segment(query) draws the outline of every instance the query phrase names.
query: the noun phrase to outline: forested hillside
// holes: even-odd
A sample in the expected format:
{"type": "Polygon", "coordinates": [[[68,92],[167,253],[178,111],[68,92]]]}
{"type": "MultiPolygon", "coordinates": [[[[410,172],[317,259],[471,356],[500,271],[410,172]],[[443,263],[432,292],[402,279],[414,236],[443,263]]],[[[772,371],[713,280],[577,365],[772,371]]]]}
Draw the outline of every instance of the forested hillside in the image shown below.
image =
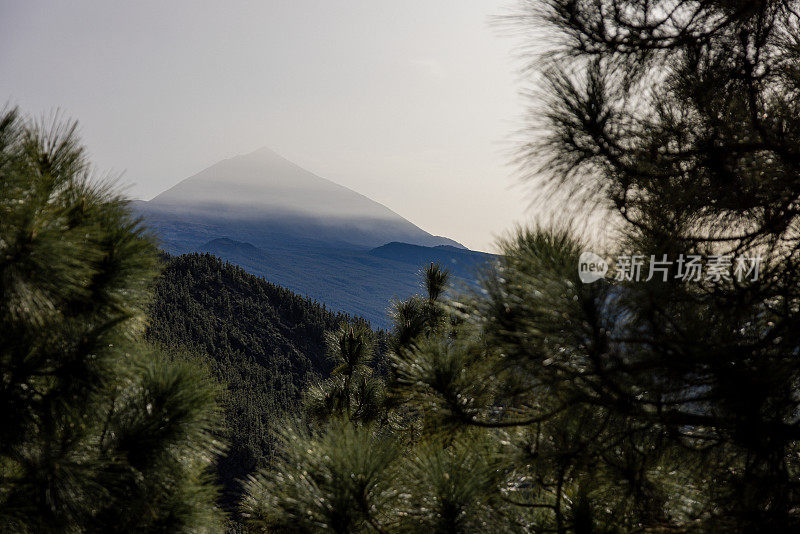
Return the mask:
{"type": "Polygon", "coordinates": [[[229,451],[219,464],[219,474],[225,489],[225,500],[228,505],[234,504],[240,492],[238,481],[270,455],[270,433],[275,421],[292,408],[303,388],[316,378],[327,377],[332,365],[325,355],[324,334],[345,321],[362,322],[345,314],[332,312],[322,304],[302,297],[208,254],[189,254],[175,257],[165,256],[165,268],[154,290],[147,336],[150,341],[206,365],[214,376],[229,388],[224,403],[229,451]]]}

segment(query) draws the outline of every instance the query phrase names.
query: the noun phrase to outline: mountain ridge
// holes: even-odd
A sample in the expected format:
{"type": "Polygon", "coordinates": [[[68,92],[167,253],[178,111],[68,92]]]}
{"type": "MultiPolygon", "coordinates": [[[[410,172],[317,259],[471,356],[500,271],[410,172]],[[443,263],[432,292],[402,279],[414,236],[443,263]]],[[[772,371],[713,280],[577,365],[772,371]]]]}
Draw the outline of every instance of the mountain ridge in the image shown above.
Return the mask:
{"type": "Polygon", "coordinates": [[[148,201],[134,202],[134,210],[156,220],[160,226],[191,225],[202,221],[207,225],[226,226],[229,234],[232,224],[240,227],[233,238],[252,242],[258,246],[282,245],[287,239],[314,240],[345,247],[372,248],[394,240],[427,246],[443,244],[464,247],[455,241],[428,233],[387,207],[353,190],[310,172],[265,147],[252,153],[225,159],[187,178],[148,201]]]}
{"type": "Polygon", "coordinates": [[[392,300],[406,298],[418,290],[418,275],[421,268],[434,261],[451,270],[455,284],[462,287],[473,283],[482,266],[491,262],[493,255],[468,250],[455,241],[431,235],[380,204],[335,183],[308,172],[271,151],[262,149],[248,155],[229,158],[182,181],[150,201],[133,202],[132,208],[152,230],[164,251],[176,255],[195,252],[209,253],[300,294],[323,302],[333,309],[364,317],[378,327],[388,326],[392,300]]]}
{"type": "Polygon", "coordinates": [[[238,265],[247,271],[304,296],[324,302],[332,309],[364,317],[377,327],[388,327],[391,302],[410,296],[419,291],[419,273],[424,266],[436,261],[451,272],[453,285],[456,290],[466,289],[473,285],[481,270],[489,266],[494,258],[491,254],[466,251],[454,248],[424,247],[400,243],[388,245],[365,251],[338,249],[312,249],[293,251],[278,251],[263,249],[252,244],[224,237],[211,240],[196,248],[198,252],[209,253],[238,265]]]}

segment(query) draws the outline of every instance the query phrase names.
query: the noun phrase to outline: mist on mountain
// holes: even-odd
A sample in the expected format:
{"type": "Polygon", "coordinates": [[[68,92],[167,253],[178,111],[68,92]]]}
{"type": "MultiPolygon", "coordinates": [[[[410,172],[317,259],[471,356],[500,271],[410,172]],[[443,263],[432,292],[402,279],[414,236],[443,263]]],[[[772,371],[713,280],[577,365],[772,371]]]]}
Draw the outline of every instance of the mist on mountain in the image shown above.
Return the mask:
{"type": "Polygon", "coordinates": [[[249,154],[224,160],[183,181],[147,202],[136,202],[133,207],[156,234],[163,249],[172,254],[199,252],[210,253],[305,296],[324,302],[333,309],[364,317],[376,326],[388,326],[388,312],[393,300],[406,298],[418,289],[418,272],[426,265],[436,261],[451,270],[461,288],[473,284],[478,272],[492,259],[491,255],[468,250],[455,241],[428,233],[383,205],[347,188],[305,170],[268,149],[264,148],[249,154]]]}
{"type": "Polygon", "coordinates": [[[265,147],[249,154],[226,159],[181,182],[149,201],[135,203],[135,209],[148,218],[159,229],[167,247],[173,243],[196,246],[220,235],[259,246],[296,248],[311,244],[359,249],[372,248],[394,241],[426,246],[449,245],[464,248],[455,241],[428,233],[383,205],[347,188],[307,171],[265,147]]]}

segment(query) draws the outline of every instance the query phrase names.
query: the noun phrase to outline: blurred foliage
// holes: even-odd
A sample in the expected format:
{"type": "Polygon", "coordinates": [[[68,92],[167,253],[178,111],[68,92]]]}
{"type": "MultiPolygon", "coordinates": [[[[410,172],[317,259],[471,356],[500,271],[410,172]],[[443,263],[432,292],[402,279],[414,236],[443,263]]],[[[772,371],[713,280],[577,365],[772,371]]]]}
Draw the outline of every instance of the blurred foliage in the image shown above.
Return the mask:
{"type": "Polygon", "coordinates": [[[442,297],[447,277],[435,264],[422,277],[425,294],[396,304],[388,369],[368,420],[352,416],[358,372],[353,365],[339,365],[330,381],[309,392],[311,415],[294,424],[300,431],[280,440],[280,462],[251,479],[243,507],[253,529],[264,531],[409,532],[792,532],[800,530],[799,453],[800,431],[800,182],[800,6],[796,1],[582,0],[530,0],[507,21],[554,45],[533,58],[531,69],[538,73],[529,141],[520,160],[536,185],[541,207],[558,212],[550,224],[519,230],[503,241],[497,265],[483,276],[481,291],[449,300],[442,297]],[[641,279],[625,278],[619,270],[590,285],[578,278],[579,255],[588,249],[610,258],[633,254],[642,257],[641,279]],[[731,259],[718,276],[684,277],[680,256],[697,255],[705,266],[722,256],[731,259]],[[603,244],[578,228],[577,217],[602,216],[608,233],[603,244]],[[736,276],[739,261],[761,257],[759,277],[736,276]],[[299,502],[324,506],[325,513],[306,523],[299,502]],[[375,458],[365,452],[399,443],[403,451],[375,458]],[[651,258],[667,262],[666,277],[656,270],[651,258]],[[335,480],[363,481],[342,492],[335,480]]]}
{"type": "Polygon", "coordinates": [[[50,125],[22,119],[15,109],[0,114],[0,407],[0,531],[17,533],[134,531],[159,532],[216,532],[225,520],[215,504],[217,493],[208,469],[223,447],[217,432],[220,423],[219,388],[197,367],[171,360],[140,341],[148,292],[158,265],[156,249],[126,209],[126,201],[101,182],[90,180],[91,168],[75,134],[75,125],[55,120],[50,125]]]}

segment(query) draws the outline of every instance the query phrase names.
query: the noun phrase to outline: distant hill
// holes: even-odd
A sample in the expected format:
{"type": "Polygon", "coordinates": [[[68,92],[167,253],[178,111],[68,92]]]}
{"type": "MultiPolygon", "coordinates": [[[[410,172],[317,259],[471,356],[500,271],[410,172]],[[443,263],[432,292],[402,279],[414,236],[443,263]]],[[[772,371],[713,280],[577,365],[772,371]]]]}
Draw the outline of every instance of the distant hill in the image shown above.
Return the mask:
{"type": "Polygon", "coordinates": [[[476,273],[491,260],[492,255],[448,247],[424,247],[399,243],[392,243],[367,251],[326,248],[308,248],[301,250],[267,250],[245,243],[226,238],[218,238],[199,246],[197,250],[210,253],[239,265],[249,272],[260,275],[273,282],[325,303],[331,308],[364,317],[377,327],[388,326],[391,300],[406,298],[419,290],[419,271],[433,261],[452,271],[454,288],[466,287],[474,283],[476,273]]]}
{"type": "MultiPolygon", "coordinates": [[[[335,329],[344,321],[361,321],[357,318],[329,310],[325,306],[248,273],[243,269],[207,254],[190,254],[165,258],[165,268],[154,289],[146,335],[150,341],[201,363],[228,387],[224,405],[230,448],[217,469],[225,489],[224,502],[231,506],[239,500],[239,481],[271,455],[271,431],[285,412],[292,410],[302,389],[315,378],[327,376],[332,366],[325,353],[324,332],[335,329]]],[[[379,349],[384,346],[382,333],[378,332],[379,349]]]]}
{"type": "Polygon", "coordinates": [[[224,236],[263,248],[320,246],[342,248],[368,249],[393,241],[429,246],[445,244],[460,247],[455,241],[429,234],[386,207],[356,192],[311,173],[264,147],[252,153],[224,160],[181,182],[147,202],[134,202],[134,210],[144,216],[157,228],[167,250],[193,248],[214,238],[224,236]]]}
{"type": "Polygon", "coordinates": [[[410,264],[417,269],[421,266],[434,262],[449,270],[453,275],[468,280],[473,280],[477,273],[494,259],[494,255],[446,245],[441,245],[434,247],[427,247],[404,243],[392,242],[368,251],[370,256],[410,264]]]}
{"type": "Polygon", "coordinates": [[[379,328],[388,324],[388,310],[392,299],[403,299],[414,293],[418,285],[417,272],[431,262],[439,262],[453,272],[455,284],[468,285],[474,281],[477,271],[492,259],[491,255],[470,251],[454,241],[427,233],[382,205],[357,193],[304,170],[267,149],[262,150],[225,160],[180,183],[148,202],[135,202],[133,208],[157,234],[164,250],[172,254],[208,252],[300,294],[323,302],[333,309],[364,317],[379,328]]]}

